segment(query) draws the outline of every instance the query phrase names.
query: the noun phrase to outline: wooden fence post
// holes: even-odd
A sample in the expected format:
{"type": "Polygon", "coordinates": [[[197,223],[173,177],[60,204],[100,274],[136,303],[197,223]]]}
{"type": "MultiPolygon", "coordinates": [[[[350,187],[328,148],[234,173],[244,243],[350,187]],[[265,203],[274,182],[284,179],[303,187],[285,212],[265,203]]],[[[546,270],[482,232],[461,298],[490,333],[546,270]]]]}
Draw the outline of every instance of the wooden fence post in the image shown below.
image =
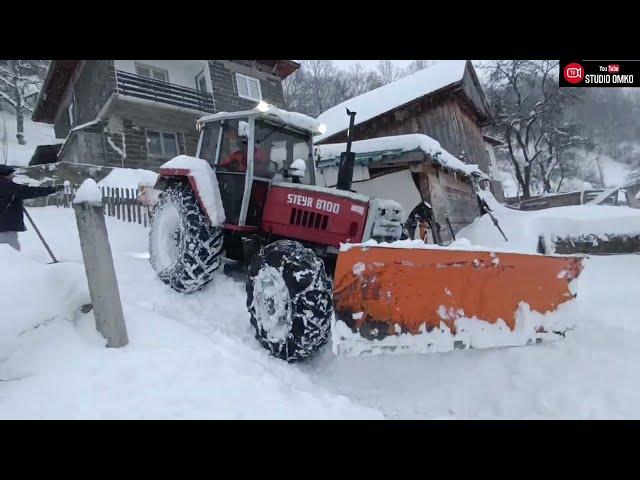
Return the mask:
{"type": "Polygon", "coordinates": [[[86,274],[95,317],[96,328],[107,340],[107,347],[122,347],[129,343],[121,301],[103,210],[102,203],[84,201],[73,205],[75,212],[86,274]]]}

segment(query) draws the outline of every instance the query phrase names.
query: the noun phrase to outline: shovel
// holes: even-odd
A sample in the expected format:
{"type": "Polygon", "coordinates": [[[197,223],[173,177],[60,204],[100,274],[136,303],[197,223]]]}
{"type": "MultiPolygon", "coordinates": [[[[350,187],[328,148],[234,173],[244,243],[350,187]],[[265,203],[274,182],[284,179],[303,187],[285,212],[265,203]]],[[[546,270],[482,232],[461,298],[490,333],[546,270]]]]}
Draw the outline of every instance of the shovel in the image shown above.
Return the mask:
{"type": "Polygon", "coordinates": [[[54,255],[52,251],[36,225],[27,210],[23,206],[23,210],[33,228],[42,242],[45,248],[53,261],[48,263],[51,264],[59,263],[59,262],[54,255]]]}

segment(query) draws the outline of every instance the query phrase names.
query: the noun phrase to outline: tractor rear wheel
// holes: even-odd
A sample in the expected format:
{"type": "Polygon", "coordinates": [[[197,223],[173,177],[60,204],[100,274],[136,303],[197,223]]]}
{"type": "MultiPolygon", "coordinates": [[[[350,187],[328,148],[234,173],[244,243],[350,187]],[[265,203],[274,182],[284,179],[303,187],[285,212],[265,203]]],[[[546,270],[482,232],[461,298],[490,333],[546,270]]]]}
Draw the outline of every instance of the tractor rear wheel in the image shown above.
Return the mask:
{"type": "Polygon", "coordinates": [[[249,268],[249,275],[246,286],[247,294],[247,305],[251,318],[251,323],[256,332],[256,338],[260,344],[278,358],[291,362],[308,358],[327,342],[329,336],[333,305],[331,283],[325,272],[324,264],[313,252],[297,242],[288,240],[281,240],[264,247],[253,258],[249,268]]]}
{"type": "Polygon", "coordinates": [[[222,261],[223,231],[218,227],[212,227],[190,186],[186,183],[177,181],[170,184],[166,190],[161,194],[151,222],[150,237],[150,258],[152,266],[162,281],[180,293],[191,293],[204,287],[213,277],[214,272],[218,269],[222,261]]]}

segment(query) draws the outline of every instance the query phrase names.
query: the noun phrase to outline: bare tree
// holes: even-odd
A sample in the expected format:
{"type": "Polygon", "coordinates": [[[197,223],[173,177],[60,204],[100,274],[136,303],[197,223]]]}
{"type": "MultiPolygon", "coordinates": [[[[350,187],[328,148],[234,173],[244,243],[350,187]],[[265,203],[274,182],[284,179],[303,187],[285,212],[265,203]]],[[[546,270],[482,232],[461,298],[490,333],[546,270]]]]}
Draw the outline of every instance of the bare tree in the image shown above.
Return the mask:
{"type": "Polygon", "coordinates": [[[387,84],[395,81],[402,77],[404,73],[402,69],[399,68],[395,65],[389,60],[379,60],[377,67],[377,72],[383,84],[387,84]]]}
{"type": "Polygon", "coordinates": [[[364,68],[360,63],[356,63],[346,72],[346,83],[347,89],[345,97],[342,101],[360,95],[383,85],[385,82],[377,72],[364,68]]]}
{"type": "Polygon", "coordinates": [[[434,64],[436,62],[432,60],[414,60],[404,69],[403,74],[408,75],[424,69],[434,64]]]}
{"type": "Polygon", "coordinates": [[[503,60],[494,62],[484,68],[489,68],[489,79],[488,98],[496,115],[496,126],[504,141],[515,177],[522,190],[523,198],[530,198],[533,187],[539,185],[544,192],[550,192],[552,188],[552,178],[557,175],[561,186],[565,176],[572,149],[588,144],[586,139],[578,134],[579,124],[567,122],[563,116],[566,106],[581,99],[569,89],[559,89],[557,82],[558,61],[503,60]]]}
{"type": "MultiPolygon", "coordinates": [[[[43,61],[25,60],[5,60],[0,63],[0,99],[9,104],[15,112],[17,125],[16,134],[19,145],[25,145],[27,141],[24,134],[24,118],[25,112],[32,112],[33,108],[31,100],[35,98],[39,92],[42,81],[42,75],[43,61]]],[[[46,62],[43,67],[46,71],[46,62]]]]}

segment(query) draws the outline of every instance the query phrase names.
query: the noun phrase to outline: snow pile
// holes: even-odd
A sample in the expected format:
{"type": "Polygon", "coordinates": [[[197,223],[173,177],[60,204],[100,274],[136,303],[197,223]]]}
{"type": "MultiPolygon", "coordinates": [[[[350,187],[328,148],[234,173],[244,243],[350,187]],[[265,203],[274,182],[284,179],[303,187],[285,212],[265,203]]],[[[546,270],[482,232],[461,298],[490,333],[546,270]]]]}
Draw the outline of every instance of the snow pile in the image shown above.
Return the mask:
{"type": "Polygon", "coordinates": [[[345,107],[357,113],[355,120],[355,126],[372,118],[399,107],[421,97],[446,87],[463,79],[466,63],[463,59],[452,61],[440,61],[427,68],[393,82],[350,99],[331,108],[319,115],[317,120],[326,125],[327,129],[325,133],[316,137],[314,141],[318,142],[348,128],[349,124],[349,117],[346,113],[345,107]]]}
{"type": "MultiPolygon", "coordinates": [[[[486,177],[477,165],[465,163],[442,148],[439,142],[424,134],[407,134],[356,141],[352,143],[352,151],[358,154],[371,154],[372,157],[390,150],[396,150],[404,153],[419,150],[432,157],[434,161],[443,166],[467,175],[475,174],[486,177]]],[[[339,160],[341,153],[346,151],[346,143],[321,145],[317,146],[321,160],[339,160]]]]}
{"type": "MultiPolygon", "coordinates": [[[[494,216],[509,240],[507,243],[492,222],[491,218],[485,214],[458,232],[456,237],[460,239],[465,238],[473,244],[486,246],[492,249],[496,248],[533,253],[537,251],[539,236],[576,236],[592,234],[598,235],[615,234],[640,234],[640,210],[622,206],[584,205],[559,207],[533,211],[523,211],[507,208],[493,199],[488,202],[494,216]]],[[[488,194],[484,197],[492,199],[492,195],[488,194]]]]}
{"type": "Polygon", "coordinates": [[[93,179],[89,178],[84,181],[77,191],[74,198],[73,203],[77,204],[86,202],[94,206],[100,206],[102,203],[102,194],[100,189],[96,183],[93,179]]]}
{"type": "Polygon", "coordinates": [[[219,226],[223,224],[225,220],[225,214],[215,173],[207,161],[194,157],[184,155],[180,155],[160,166],[163,169],[172,169],[189,170],[188,174],[194,181],[197,189],[197,193],[210,221],[213,226],[219,226]]]}
{"type": "Polygon", "coordinates": [[[138,190],[139,186],[144,186],[153,187],[155,184],[158,177],[157,173],[149,170],[141,169],[118,168],[114,168],[107,176],[98,182],[98,187],[103,187],[122,188],[138,190]]]}
{"type": "Polygon", "coordinates": [[[364,242],[356,244],[340,244],[340,251],[347,251],[353,248],[366,248],[371,247],[386,248],[409,249],[418,249],[453,250],[476,251],[512,252],[514,251],[506,248],[494,248],[478,245],[471,244],[469,240],[465,238],[459,238],[447,245],[441,245],[424,243],[424,241],[419,239],[413,239],[400,240],[393,242],[379,242],[373,239],[370,239],[364,242]]]}
{"type": "Polygon", "coordinates": [[[90,301],[83,268],[81,264],[73,263],[63,263],[47,265],[35,261],[14,250],[7,245],[0,244],[0,263],[2,270],[0,277],[0,302],[2,306],[0,316],[0,363],[6,359],[16,347],[20,337],[23,333],[40,325],[59,319],[71,320],[72,312],[90,301]]]}
{"type": "Polygon", "coordinates": [[[56,138],[52,125],[32,121],[28,116],[24,118],[24,132],[27,145],[20,145],[17,140],[16,135],[17,129],[16,116],[0,111],[0,164],[4,163],[14,166],[28,166],[30,160],[37,146],[61,143],[56,138]],[[2,141],[2,136],[4,125],[6,125],[7,135],[7,158],[5,163],[2,141]]]}

